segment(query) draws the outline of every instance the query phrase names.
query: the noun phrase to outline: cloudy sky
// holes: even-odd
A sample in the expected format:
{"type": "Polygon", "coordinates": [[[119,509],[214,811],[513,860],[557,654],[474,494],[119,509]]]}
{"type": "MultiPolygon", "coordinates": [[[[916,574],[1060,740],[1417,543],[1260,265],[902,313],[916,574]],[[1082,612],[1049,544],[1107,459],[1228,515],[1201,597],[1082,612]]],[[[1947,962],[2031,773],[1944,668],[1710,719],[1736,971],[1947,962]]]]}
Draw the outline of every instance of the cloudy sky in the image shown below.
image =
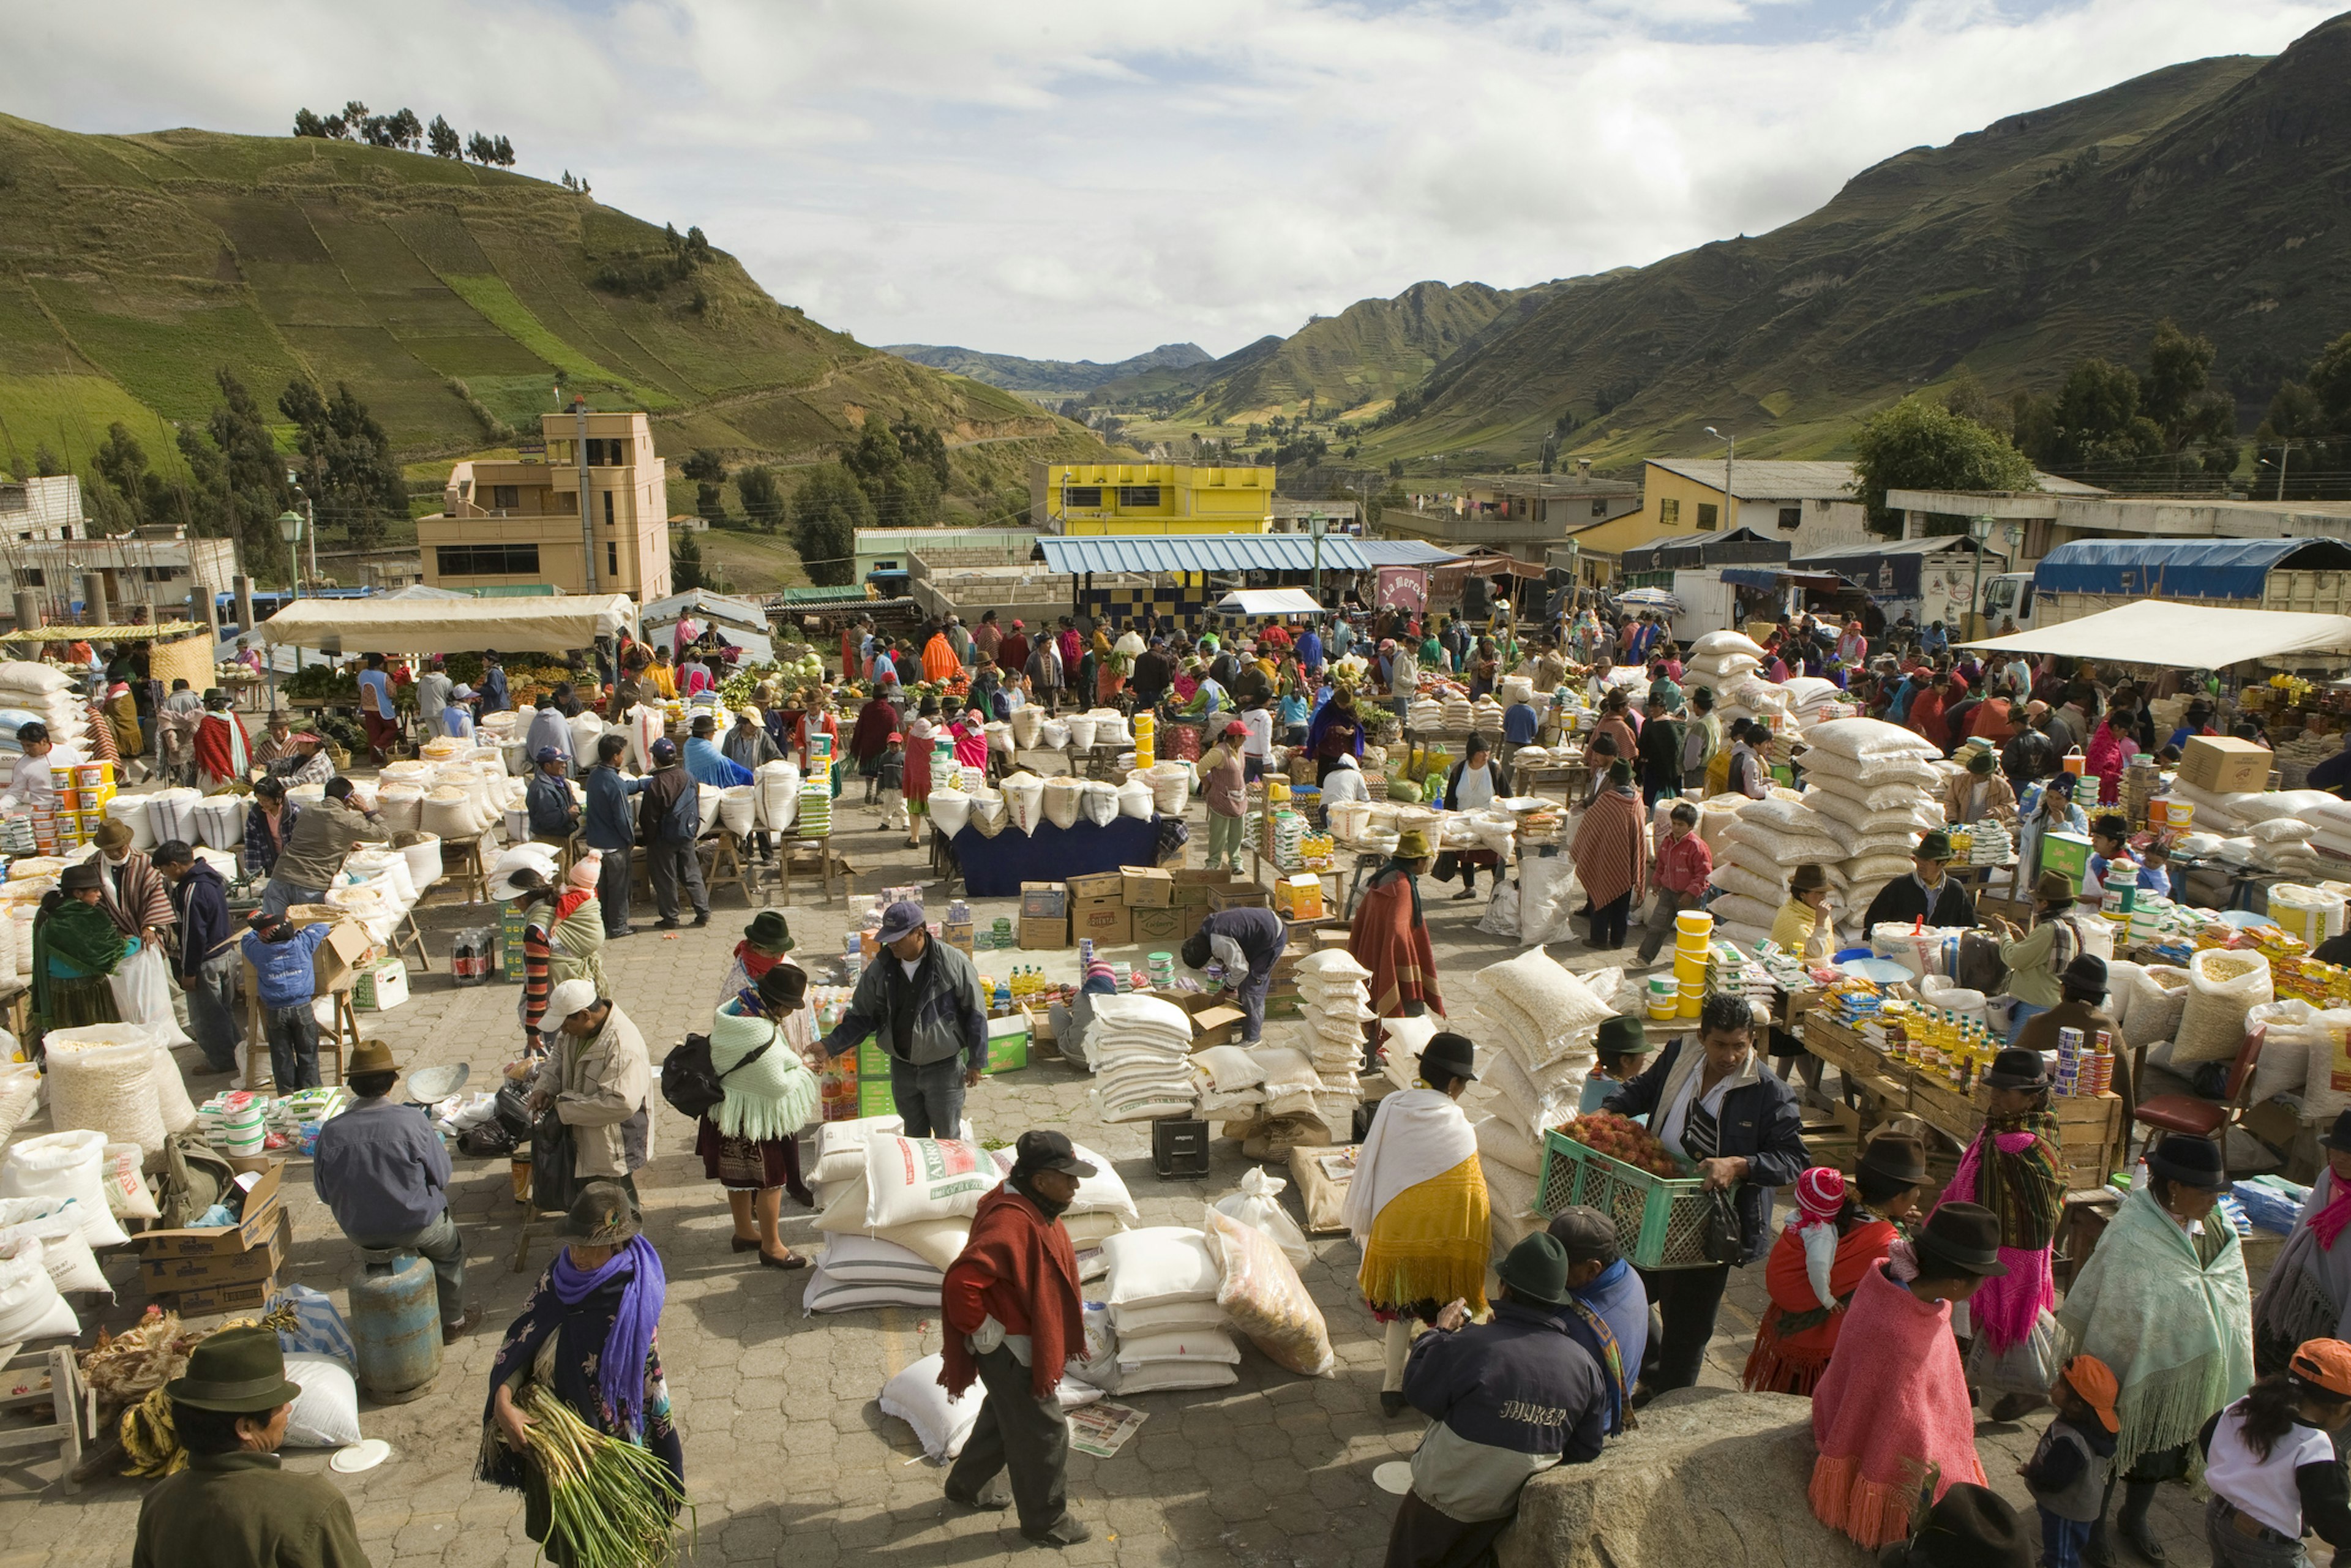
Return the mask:
{"type": "Polygon", "coordinates": [[[312,1],[22,0],[4,6],[14,48],[0,110],[79,131],[124,132],[180,125],[280,134],[301,104],[324,111],[350,98],[509,135],[528,173],[587,172],[599,199],[658,223],[698,224],[778,298],[871,343],[934,342],[1039,356],[1115,360],[1164,341],[1195,340],[1216,354],[1426,277],[1510,286],[1648,261],[1729,234],[1762,232],[1815,207],[1868,162],[2189,57],[2277,51],[2336,8],[2283,0],[1249,0],[1160,3],[931,0],[416,0],[369,8],[312,1]]]}

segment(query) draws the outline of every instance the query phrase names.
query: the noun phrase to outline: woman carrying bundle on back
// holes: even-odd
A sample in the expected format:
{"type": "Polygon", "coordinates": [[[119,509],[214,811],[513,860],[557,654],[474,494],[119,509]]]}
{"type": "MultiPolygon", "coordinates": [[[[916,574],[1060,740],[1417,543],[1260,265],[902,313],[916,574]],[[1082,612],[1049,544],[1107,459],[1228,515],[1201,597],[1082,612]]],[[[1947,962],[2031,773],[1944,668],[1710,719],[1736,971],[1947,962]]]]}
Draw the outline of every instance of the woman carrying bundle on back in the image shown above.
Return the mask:
{"type": "Polygon", "coordinates": [[[715,1010],[710,1031],[711,1062],[724,1094],[720,1103],[699,1118],[695,1145],[706,1177],[725,1186],[734,1219],[733,1250],[758,1250],[762,1266],[788,1270],[804,1268],[807,1262],[778,1239],[781,1195],[786,1189],[804,1208],[816,1207],[800,1172],[796,1134],[815,1117],[819,1090],[807,1059],[816,1047],[812,1016],[803,1004],[808,977],[797,965],[781,961],[768,968],[758,982],[715,1010]]]}
{"type": "Polygon", "coordinates": [[[103,890],[99,867],[94,859],[65,867],[57,888],[44,895],[33,925],[32,1001],[34,1044],[49,1030],[120,1021],[109,976],[141,946],[137,938],[125,936],[100,906],[103,890]]]}
{"type": "Polygon", "coordinates": [[[2055,1304],[2053,1266],[2053,1239],[2066,1192],[2060,1124],[2050,1108],[2051,1086],[2040,1051],[2013,1049],[2001,1051],[1980,1082],[1986,1119],[1943,1195],[1943,1201],[1974,1203],[1991,1212],[1999,1225],[1999,1256],[2007,1272],[1992,1279],[1966,1304],[1974,1341],[1969,1355],[1971,1384],[2002,1396],[1987,1411],[1993,1420],[2012,1420],[2042,1402],[2064,1355],[2050,1315],[2055,1304]]]}
{"type": "Polygon", "coordinates": [[[1888,1133],[1874,1139],[1860,1158],[1856,1180],[1849,1191],[1840,1179],[1830,1185],[1834,1199],[1805,1204],[1805,1183],[1820,1176],[1836,1176],[1834,1170],[1809,1169],[1799,1182],[1799,1217],[1782,1229],[1766,1262],[1766,1287],[1770,1299],[1741,1379],[1747,1390],[1809,1396],[1825,1371],[1864,1271],[1885,1259],[1916,1211],[1927,1173],[1923,1145],[1915,1136],[1888,1133]],[[1815,1260],[1825,1239],[1827,1257],[1815,1260]]]}

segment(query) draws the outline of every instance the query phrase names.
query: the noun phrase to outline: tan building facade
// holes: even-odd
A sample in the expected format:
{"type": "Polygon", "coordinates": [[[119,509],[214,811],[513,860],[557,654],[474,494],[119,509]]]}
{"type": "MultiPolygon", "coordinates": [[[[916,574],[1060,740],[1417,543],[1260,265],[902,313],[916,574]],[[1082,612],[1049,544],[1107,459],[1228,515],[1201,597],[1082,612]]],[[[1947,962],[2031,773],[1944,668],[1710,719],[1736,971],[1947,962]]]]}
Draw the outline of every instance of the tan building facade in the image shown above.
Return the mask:
{"type": "Polygon", "coordinates": [[[646,603],[672,592],[665,461],[656,455],[645,413],[632,412],[586,414],[589,515],[594,538],[592,566],[585,552],[580,506],[579,415],[564,413],[542,415],[543,456],[459,462],[445,481],[443,513],[418,519],[418,538],[425,583],[455,590],[546,585],[558,593],[621,592],[646,603]]]}

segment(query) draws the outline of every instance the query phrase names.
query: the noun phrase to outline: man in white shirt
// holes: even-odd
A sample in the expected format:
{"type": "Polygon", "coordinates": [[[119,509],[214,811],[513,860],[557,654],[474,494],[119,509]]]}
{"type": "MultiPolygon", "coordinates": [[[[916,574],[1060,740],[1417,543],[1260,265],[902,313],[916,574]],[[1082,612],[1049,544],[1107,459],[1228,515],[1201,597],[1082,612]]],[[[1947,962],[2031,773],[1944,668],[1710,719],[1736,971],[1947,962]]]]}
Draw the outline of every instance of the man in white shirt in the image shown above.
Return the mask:
{"type": "Polygon", "coordinates": [[[1245,730],[1243,750],[1245,780],[1253,781],[1262,777],[1270,756],[1273,727],[1272,716],[1261,699],[1255,699],[1240,714],[1238,721],[1245,730]]]}
{"type": "Polygon", "coordinates": [[[444,656],[436,654],[432,657],[429,669],[417,682],[418,707],[422,726],[428,737],[439,737],[444,733],[442,716],[455,686],[453,681],[445,673],[444,656]]]}
{"type": "Polygon", "coordinates": [[[57,800],[51,768],[70,758],[58,755],[46,726],[37,721],[20,726],[16,733],[23,753],[13,771],[9,790],[31,810],[54,810],[57,800]]]}

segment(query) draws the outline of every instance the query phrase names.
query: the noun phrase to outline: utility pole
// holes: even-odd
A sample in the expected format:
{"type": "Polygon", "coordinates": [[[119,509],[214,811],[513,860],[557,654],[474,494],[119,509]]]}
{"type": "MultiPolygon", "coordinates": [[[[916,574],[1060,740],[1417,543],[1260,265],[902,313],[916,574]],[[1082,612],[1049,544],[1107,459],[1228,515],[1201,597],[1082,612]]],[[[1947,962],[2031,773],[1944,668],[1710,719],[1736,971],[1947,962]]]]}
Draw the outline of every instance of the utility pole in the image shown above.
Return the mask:
{"type": "Polygon", "coordinates": [[[584,591],[592,594],[598,591],[598,575],[595,557],[588,444],[588,413],[584,395],[575,394],[572,408],[575,417],[575,454],[582,532],[584,591]]]}
{"type": "Polygon", "coordinates": [[[1735,461],[1735,435],[1724,436],[1713,427],[1708,426],[1705,433],[1725,441],[1727,446],[1726,469],[1723,489],[1724,504],[1724,517],[1721,524],[1722,531],[1728,532],[1736,526],[1736,502],[1732,487],[1735,461]]]}

